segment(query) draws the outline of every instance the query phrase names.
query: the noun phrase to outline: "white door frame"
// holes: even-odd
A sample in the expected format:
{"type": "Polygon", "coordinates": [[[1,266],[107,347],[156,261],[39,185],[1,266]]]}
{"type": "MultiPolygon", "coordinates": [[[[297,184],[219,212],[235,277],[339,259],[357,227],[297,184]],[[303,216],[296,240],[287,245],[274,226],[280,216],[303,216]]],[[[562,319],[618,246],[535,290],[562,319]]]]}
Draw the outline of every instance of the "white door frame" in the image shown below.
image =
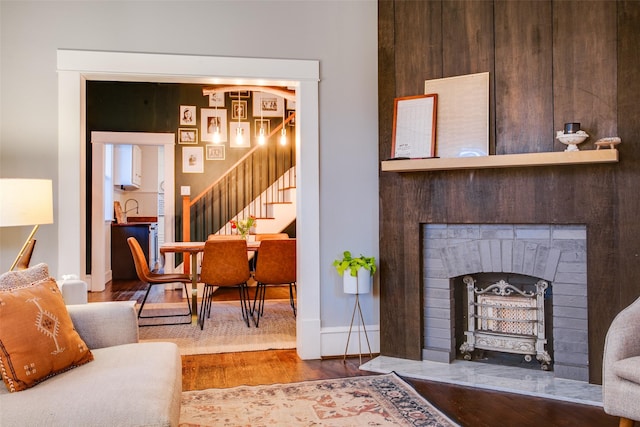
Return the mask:
{"type": "Polygon", "coordinates": [[[320,315],[319,215],[319,62],[312,60],[294,60],[107,52],[67,50],[61,49],[57,51],[58,87],[58,270],[59,274],[78,274],[86,280],[91,280],[85,273],[86,195],[86,165],[85,86],[86,80],[104,80],[217,84],[263,84],[295,87],[296,92],[296,152],[298,169],[297,192],[297,237],[298,285],[297,353],[303,359],[318,359],[321,355],[320,315]]]}
{"type": "MultiPolygon", "coordinates": [[[[175,223],[174,218],[175,212],[175,183],[174,179],[175,133],[121,132],[91,131],[92,155],[92,212],[105,212],[104,197],[105,192],[104,167],[105,145],[131,144],[142,146],[163,146],[164,168],[162,173],[165,181],[165,218],[163,231],[165,236],[175,236],[175,223]]],[[[90,290],[99,292],[104,291],[106,283],[110,280],[110,275],[106,275],[112,268],[106,265],[106,252],[110,247],[103,215],[91,214],[91,265],[90,290]]]]}

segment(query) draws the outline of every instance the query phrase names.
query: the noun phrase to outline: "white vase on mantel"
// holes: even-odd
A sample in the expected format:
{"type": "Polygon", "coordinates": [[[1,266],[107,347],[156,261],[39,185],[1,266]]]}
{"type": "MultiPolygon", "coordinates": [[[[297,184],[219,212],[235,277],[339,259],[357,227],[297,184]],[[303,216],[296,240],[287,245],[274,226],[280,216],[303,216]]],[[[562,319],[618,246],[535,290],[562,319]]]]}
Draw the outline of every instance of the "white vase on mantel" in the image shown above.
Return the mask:
{"type": "Polygon", "coordinates": [[[343,289],[344,293],[351,294],[365,294],[371,292],[372,280],[372,276],[370,272],[364,268],[360,268],[357,273],[357,276],[352,276],[350,271],[348,268],[343,274],[343,289]]]}

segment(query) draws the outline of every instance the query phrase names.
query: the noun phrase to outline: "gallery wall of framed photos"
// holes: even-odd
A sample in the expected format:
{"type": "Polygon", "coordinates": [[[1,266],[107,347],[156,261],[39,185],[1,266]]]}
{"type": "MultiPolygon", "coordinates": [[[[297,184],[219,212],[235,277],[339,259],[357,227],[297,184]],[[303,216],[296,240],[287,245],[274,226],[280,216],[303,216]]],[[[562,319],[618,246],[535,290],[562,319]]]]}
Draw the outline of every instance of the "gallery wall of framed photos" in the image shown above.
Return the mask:
{"type": "MultiPolygon", "coordinates": [[[[175,158],[175,183],[177,192],[183,186],[191,186],[191,194],[198,194],[223,174],[257,144],[260,127],[264,128],[267,135],[282,123],[283,117],[287,117],[295,111],[295,105],[281,97],[263,92],[239,91],[203,95],[204,85],[191,84],[87,81],[87,136],[93,131],[169,132],[176,133],[175,158]],[[234,138],[238,128],[244,137],[240,143],[234,138]],[[216,127],[220,131],[219,140],[214,136],[216,127]]],[[[292,128],[296,123],[290,123],[287,132],[293,134],[292,128]]],[[[87,152],[90,157],[91,144],[87,140],[87,152]]]]}

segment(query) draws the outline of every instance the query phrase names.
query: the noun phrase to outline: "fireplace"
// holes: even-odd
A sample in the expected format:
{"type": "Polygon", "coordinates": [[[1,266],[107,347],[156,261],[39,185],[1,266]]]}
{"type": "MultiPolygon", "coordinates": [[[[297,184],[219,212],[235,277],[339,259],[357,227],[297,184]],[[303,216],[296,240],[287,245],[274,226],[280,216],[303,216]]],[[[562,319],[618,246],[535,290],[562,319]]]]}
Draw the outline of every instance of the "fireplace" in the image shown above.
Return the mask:
{"type": "Polygon", "coordinates": [[[551,291],[548,326],[542,340],[548,340],[553,348],[553,370],[556,377],[589,382],[588,346],[586,228],[582,225],[457,224],[425,224],[422,239],[424,300],[423,304],[424,326],[424,345],[422,359],[449,363],[461,355],[456,338],[469,331],[465,322],[455,321],[461,305],[468,303],[468,297],[461,298],[468,291],[461,278],[486,274],[493,276],[529,276],[546,282],[551,291]]]}

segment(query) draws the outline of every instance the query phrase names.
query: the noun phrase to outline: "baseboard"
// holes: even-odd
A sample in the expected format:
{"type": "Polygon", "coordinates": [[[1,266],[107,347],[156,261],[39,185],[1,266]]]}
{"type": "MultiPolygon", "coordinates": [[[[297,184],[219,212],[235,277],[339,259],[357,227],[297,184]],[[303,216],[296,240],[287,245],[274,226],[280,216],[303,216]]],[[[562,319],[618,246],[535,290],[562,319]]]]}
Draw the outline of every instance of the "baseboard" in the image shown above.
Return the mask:
{"type": "Polygon", "coordinates": [[[367,338],[373,354],[380,353],[380,329],[379,325],[365,325],[365,327],[360,329],[359,335],[357,325],[354,325],[351,331],[351,336],[349,337],[349,326],[322,328],[320,332],[321,336],[321,357],[328,357],[343,356],[346,350],[346,355],[369,354],[369,349],[367,342],[367,338]],[[347,340],[350,342],[347,349],[347,340]],[[360,346],[357,339],[360,338],[360,346]],[[366,328],[366,337],[364,330],[366,328]]]}

